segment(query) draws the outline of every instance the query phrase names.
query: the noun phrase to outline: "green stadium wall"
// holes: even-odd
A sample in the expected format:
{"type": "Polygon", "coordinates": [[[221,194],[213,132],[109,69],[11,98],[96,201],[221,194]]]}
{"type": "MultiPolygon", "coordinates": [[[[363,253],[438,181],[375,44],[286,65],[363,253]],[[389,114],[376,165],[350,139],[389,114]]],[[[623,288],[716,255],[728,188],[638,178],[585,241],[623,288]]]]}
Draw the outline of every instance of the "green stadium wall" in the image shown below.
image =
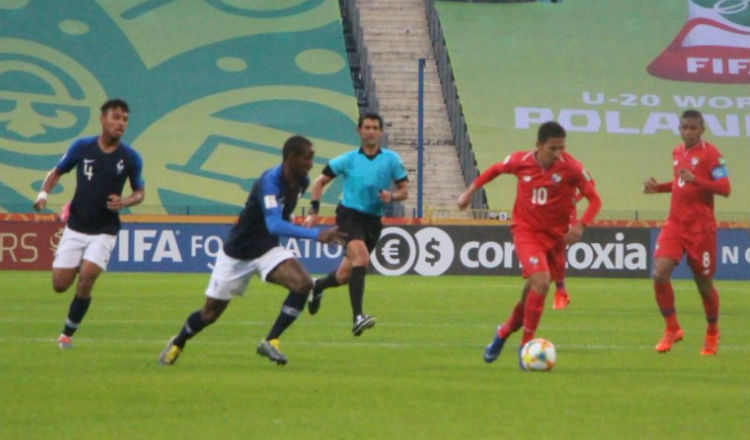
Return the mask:
{"type": "MultiPolygon", "coordinates": [[[[143,155],[147,197],[136,212],[159,214],[235,214],[240,210],[255,179],[267,168],[281,161],[280,147],[291,134],[302,134],[314,140],[317,155],[311,175],[317,175],[328,159],[357,145],[356,120],[358,111],[347,62],[338,2],[334,0],[237,1],[233,0],[179,1],[80,0],[75,3],[39,0],[0,0],[0,212],[28,212],[46,172],[54,166],[75,138],[100,133],[98,108],[107,98],[122,97],[131,105],[130,125],[123,139],[143,155]]],[[[52,211],[72,197],[76,179],[65,175],[49,199],[52,211]]],[[[324,193],[324,202],[335,203],[341,187],[334,185],[324,193]]]]}
{"type": "MultiPolygon", "coordinates": [[[[732,186],[731,198],[716,197],[717,217],[727,220],[747,220],[750,215],[750,108],[748,62],[750,55],[750,13],[746,2],[735,2],[732,8],[714,0],[683,0],[663,1],[641,0],[615,1],[566,0],[558,4],[525,3],[491,4],[440,2],[438,8],[462,105],[480,170],[500,160],[512,151],[533,149],[540,120],[556,118],[568,126],[568,151],[583,162],[594,177],[603,200],[603,218],[658,219],[664,216],[670,203],[666,195],[643,196],[642,184],[650,175],[663,182],[671,178],[671,149],[681,141],[676,131],[678,116],[691,106],[706,114],[707,129],[704,138],[718,146],[727,160],[732,186]],[[684,54],[670,44],[697,23],[745,42],[745,47],[733,48],[715,47],[693,48],[693,68],[698,74],[713,70],[722,70],[724,83],[659,77],[648,72],[653,61],[671,57],[685,62],[684,54]]],[[[491,209],[510,210],[515,196],[515,184],[502,177],[486,186],[491,209]]]]}

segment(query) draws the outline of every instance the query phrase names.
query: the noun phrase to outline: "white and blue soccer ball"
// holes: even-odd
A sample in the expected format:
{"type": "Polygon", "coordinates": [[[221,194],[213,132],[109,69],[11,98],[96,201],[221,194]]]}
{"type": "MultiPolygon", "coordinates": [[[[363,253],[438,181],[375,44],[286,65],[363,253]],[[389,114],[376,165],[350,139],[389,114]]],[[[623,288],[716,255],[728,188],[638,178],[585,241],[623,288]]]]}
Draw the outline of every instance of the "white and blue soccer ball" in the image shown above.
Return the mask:
{"type": "Polygon", "coordinates": [[[521,348],[520,357],[520,366],[525,371],[551,371],[556,362],[556,352],[554,344],[547,340],[542,338],[537,338],[529,341],[521,348]]]}

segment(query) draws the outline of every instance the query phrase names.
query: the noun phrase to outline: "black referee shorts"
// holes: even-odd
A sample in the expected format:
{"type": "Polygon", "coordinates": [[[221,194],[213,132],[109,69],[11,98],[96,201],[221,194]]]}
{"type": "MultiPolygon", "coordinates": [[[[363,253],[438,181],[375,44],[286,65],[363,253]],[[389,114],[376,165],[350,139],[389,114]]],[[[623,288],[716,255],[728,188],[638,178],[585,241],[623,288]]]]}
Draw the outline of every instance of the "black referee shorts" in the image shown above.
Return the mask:
{"type": "Polygon", "coordinates": [[[354,240],[363,240],[370,254],[374,249],[379,239],[382,228],[381,217],[367,214],[345,207],[339,203],[336,209],[336,224],[340,231],[347,234],[346,242],[354,240]]]}

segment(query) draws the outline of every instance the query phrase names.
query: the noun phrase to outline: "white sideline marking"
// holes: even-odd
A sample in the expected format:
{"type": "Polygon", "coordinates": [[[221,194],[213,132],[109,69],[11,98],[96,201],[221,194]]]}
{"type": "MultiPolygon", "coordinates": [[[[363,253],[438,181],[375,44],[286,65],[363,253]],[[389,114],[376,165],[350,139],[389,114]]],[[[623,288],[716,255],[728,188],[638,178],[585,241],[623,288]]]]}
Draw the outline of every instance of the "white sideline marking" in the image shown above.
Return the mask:
{"type": "MultiPolygon", "coordinates": [[[[566,326],[548,326],[542,325],[537,333],[553,331],[570,331],[578,333],[598,333],[607,332],[630,333],[652,333],[658,335],[663,330],[659,327],[638,327],[628,326],[624,328],[606,327],[595,327],[588,325],[584,327],[578,327],[574,325],[566,326]]],[[[487,330],[491,333],[498,324],[493,322],[488,323],[460,324],[455,323],[425,324],[389,321],[378,321],[380,327],[399,328],[422,328],[467,329],[471,328],[487,330]]],[[[158,321],[138,320],[114,320],[104,319],[100,320],[93,319],[85,321],[87,325],[107,326],[120,325],[156,325],[173,326],[176,331],[185,321],[172,321],[162,320],[158,321]]],[[[223,327],[229,326],[254,327],[269,327],[272,323],[272,319],[262,321],[255,321],[221,320],[216,324],[223,327]]],[[[299,326],[310,327],[334,327],[350,329],[351,325],[345,319],[338,323],[305,320],[295,324],[299,326]]],[[[0,318],[0,323],[23,324],[33,323],[60,324],[60,319],[34,319],[0,318]]],[[[732,331],[722,330],[723,335],[735,335],[750,336],[750,331],[732,331]]],[[[702,330],[693,333],[703,335],[702,330]]]]}
{"type": "MultiPolygon", "coordinates": [[[[484,344],[446,343],[434,342],[419,343],[403,342],[354,342],[295,340],[290,341],[284,340],[284,346],[350,347],[367,347],[411,349],[442,348],[454,348],[476,350],[484,347],[484,344]]],[[[84,343],[88,345],[120,344],[127,345],[147,345],[162,346],[169,338],[160,339],[106,338],[81,338],[75,337],[74,343],[84,343]]],[[[605,350],[609,351],[618,350],[642,350],[653,351],[653,345],[586,344],[555,344],[559,350],[587,350],[596,351],[605,350]]],[[[250,336],[240,341],[236,340],[204,340],[201,345],[215,345],[228,346],[247,345],[251,346],[257,341],[250,336]]],[[[0,343],[21,341],[26,342],[49,344],[54,345],[57,338],[23,337],[18,338],[8,337],[0,337],[0,343]]],[[[750,351],[750,346],[720,345],[720,350],[739,351],[746,352],[750,351]]]]}

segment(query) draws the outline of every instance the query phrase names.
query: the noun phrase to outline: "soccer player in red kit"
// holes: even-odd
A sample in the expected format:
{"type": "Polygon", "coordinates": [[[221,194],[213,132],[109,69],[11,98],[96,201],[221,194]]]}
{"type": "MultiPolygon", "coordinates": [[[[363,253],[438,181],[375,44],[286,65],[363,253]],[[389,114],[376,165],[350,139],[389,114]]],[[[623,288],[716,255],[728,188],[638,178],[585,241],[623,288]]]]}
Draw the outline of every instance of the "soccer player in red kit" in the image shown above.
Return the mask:
{"type": "Polygon", "coordinates": [[[707,324],[707,329],[701,355],[715,355],[718,349],[719,333],[718,325],[719,297],[713,283],[716,260],[716,222],[714,214],[714,194],[729,196],[731,189],[724,159],[717,148],[701,138],[704,131],[704,122],[702,114],[695,110],[687,110],[681,116],[679,130],[683,143],[674,147],[672,154],[673,164],[673,180],[659,184],[652,176],[644,185],[644,194],[672,192],[670,209],[667,219],[657,239],[653,275],[656,302],[666,323],[666,328],[662,337],[655,347],[656,352],[663,353],[669,351],[674,343],[683,339],[683,332],[677,320],[674,302],[674,294],[670,279],[673,270],[685,253],[703,303],[707,324]]]}
{"type": "Polygon", "coordinates": [[[514,174],[517,178],[517,193],[513,210],[511,230],[513,234],[514,244],[526,283],[520,300],[514,308],[506,322],[498,328],[493,340],[485,349],[484,360],[489,363],[498,357],[506,340],[510,334],[523,327],[521,346],[532,339],[542,314],[545,299],[551,280],[558,278],[560,272],[559,259],[554,257],[559,254],[558,244],[562,239],[567,244],[579,241],[587,224],[591,223],[601,207],[601,201],[593,185],[589,184],[591,179],[580,163],[565,151],[565,130],[558,122],[548,121],[539,127],[536,145],[536,150],[515,152],[486,170],[476,179],[458,199],[459,209],[466,209],[473,193],[500,174],[514,174]],[[588,199],[588,207],[580,220],[573,225],[569,225],[571,210],[575,208],[572,201],[578,190],[588,199]]]}

